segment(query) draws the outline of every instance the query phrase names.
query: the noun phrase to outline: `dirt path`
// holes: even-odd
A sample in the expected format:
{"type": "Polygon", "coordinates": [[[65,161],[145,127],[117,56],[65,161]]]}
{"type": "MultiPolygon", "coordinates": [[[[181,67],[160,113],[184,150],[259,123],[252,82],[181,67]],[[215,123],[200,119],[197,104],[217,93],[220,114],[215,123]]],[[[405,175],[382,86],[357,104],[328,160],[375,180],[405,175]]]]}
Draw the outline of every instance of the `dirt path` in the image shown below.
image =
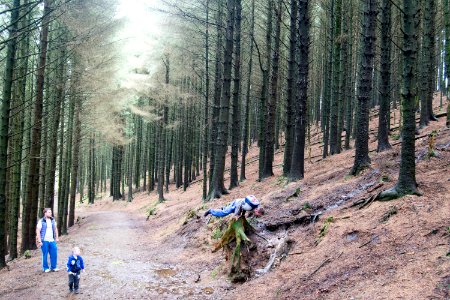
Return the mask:
{"type": "Polygon", "coordinates": [[[125,212],[107,211],[86,214],[80,223],[75,225],[68,236],[62,238],[59,244],[58,263],[62,271],[43,274],[40,270],[40,251],[33,251],[33,258],[26,260],[22,258],[10,263],[10,271],[4,270],[0,272],[0,299],[45,299],[49,296],[54,299],[208,299],[212,297],[217,298],[214,294],[214,289],[196,282],[199,277],[189,267],[175,264],[174,260],[181,248],[170,247],[166,252],[161,245],[151,243],[152,232],[143,219],[125,212]],[[67,277],[64,266],[71,249],[75,244],[81,248],[86,267],[86,273],[82,275],[79,295],[68,294],[67,277]]]}

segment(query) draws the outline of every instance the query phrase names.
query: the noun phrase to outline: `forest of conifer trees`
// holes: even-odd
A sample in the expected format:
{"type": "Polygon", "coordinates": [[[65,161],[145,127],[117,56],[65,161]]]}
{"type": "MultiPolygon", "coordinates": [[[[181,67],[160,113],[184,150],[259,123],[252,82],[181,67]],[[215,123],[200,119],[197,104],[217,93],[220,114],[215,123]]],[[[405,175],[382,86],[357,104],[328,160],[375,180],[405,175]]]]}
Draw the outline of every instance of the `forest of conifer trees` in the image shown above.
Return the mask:
{"type": "Polygon", "coordinates": [[[128,71],[125,83],[116,75],[124,66],[119,49],[125,42],[118,35],[123,21],[116,16],[117,2],[104,0],[1,0],[0,5],[0,67],[4,75],[1,83],[0,172],[0,268],[30,249],[35,249],[35,228],[43,208],[50,207],[54,211],[60,235],[76,222],[76,201],[94,203],[98,197],[111,196],[114,201],[133,201],[133,192],[157,193],[160,203],[172,189],[187,190],[194,181],[203,180],[203,191],[198,200],[211,201],[226,194],[246,179],[246,165],[252,160],[258,160],[258,181],[274,176],[274,154],[283,151],[282,175],[291,182],[305,178],[305,161],[309,159],[314,136],[320,136],[323,158],[347,151],[354,151],[354,165],[347,173],[356,176],[371,164],[369,144],[369,120],[371,111],[378,117],[377,152],[390,149],[389,136],[395,131],[401,141],[400,168],[397,185],[381,193],[381,197],[392,198],[419,192],[415,176],[415,139],[425,127],[439,118],[446,118],[450,127],[450,107],[446,101],[450,71],[450,20],[448,0],[199,0],[187,1],[163,0],[159,11],[167,17],[167,38],[161,41],[156,55],[128,71]],[[249,149],[258,147],[258,157],[248,157],[249,149]],[[440,97],[439,107],[433,107],[433,97],[440,97]],[[400,116],[390,114],[397,107],[401,108],[400,116]],[[229,175],[229,186],[224,184],[229,175]]]}

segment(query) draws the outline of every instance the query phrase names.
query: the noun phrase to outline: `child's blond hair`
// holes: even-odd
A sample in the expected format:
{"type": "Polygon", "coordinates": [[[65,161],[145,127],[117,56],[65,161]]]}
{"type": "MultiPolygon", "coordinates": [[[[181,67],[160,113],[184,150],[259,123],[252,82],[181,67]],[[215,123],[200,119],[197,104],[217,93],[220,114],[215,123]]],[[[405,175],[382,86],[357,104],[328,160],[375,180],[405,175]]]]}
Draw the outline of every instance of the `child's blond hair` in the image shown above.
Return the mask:
{"type": "Polygon", "coordinates": [[[76,254],[74,253],[80,254],[81,252],[80,248],[76,246],[72,248],[72,254],[76,254]]]}

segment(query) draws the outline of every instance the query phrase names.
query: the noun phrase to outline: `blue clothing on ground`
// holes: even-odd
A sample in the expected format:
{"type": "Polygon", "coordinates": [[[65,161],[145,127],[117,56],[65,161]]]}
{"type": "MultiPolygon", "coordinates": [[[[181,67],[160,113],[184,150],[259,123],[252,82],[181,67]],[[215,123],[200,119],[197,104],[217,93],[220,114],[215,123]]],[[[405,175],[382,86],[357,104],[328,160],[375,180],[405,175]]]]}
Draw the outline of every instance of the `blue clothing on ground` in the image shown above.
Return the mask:
{"type": "Polygon", "coordinates": [[[237,199],[233,201],[226,206],[220,209],[211,209],[210,211],[211,215],[215,216],[216,217],[224,217],[234,212],[236,214],[234,215],[239,215],[241,211],[240,206],[241,208],[240,202],[242,202],[242,199],[237,199]]]}
{"type": "Polygon", "coordinates": [[[249,195],[248,197],[236,199],[234,200],[226,206],[225,206],[220,209],[209,209],[205,214],[206,217],[209,213],[210,214],[216,217],[224,217],[234,212],[235,216],[240,216],[242,212],[251,211],[259,207],[259,202],[257,198],[253,195],[249,195]]]}
{"type": "Polygon", "coordinates": [[[82,257],[80,256],[74,257],[76,256],[72,255],[68,257],[67,267],[67,271],[70,272],[74,273],[78,273],[82,270],[84,270],[84,262],[82,257]]]}
{"type": "Polygon", "coordinates": [[[42,255],[42,259],[43,269],[44,271],[48,269],[49,269],[48,262],[48,256],[50,253],[50,269],[54,270],[55,269],[57,268],[57,246],[56,242],[54,242],[42,241],[42,247],[41,245],[42,255]]]}

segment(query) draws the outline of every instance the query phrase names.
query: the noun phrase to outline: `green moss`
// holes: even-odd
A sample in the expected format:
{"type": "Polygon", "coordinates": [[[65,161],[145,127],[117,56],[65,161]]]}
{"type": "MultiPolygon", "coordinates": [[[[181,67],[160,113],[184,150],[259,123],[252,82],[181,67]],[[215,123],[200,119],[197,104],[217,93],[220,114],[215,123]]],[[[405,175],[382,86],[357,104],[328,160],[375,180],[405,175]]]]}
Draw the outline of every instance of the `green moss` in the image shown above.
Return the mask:
{"type": "Polygon", "coordinates": [[[390,179],[389,175],[385,174],[383,174],[380,179],[380,182],[389,182],[390,180],[390,179]]]}
{"type": "Polygon", "coordinates": [[[303,210],[310,209],[312,208],[309,202],[305,202],[307,203],[304,203],[302,208],[303,210]]]}
{"type": "Polygon", "coordinates": [[[319,237],[317,238],[316,243],[318,244],[327,233],[329,229],[331,223],[335,221],[334,220],[333,216],[329,216],[331,217],[326,218],[323,225],[322,226],[319,233],[319,237]]]}
{"type": "Polygon", "coordinates": [[[216,240],[221,238],[223,234],[219,227],[218,227],[214,229],[211,236],[212,238],[212,239],[216,240]]]}

